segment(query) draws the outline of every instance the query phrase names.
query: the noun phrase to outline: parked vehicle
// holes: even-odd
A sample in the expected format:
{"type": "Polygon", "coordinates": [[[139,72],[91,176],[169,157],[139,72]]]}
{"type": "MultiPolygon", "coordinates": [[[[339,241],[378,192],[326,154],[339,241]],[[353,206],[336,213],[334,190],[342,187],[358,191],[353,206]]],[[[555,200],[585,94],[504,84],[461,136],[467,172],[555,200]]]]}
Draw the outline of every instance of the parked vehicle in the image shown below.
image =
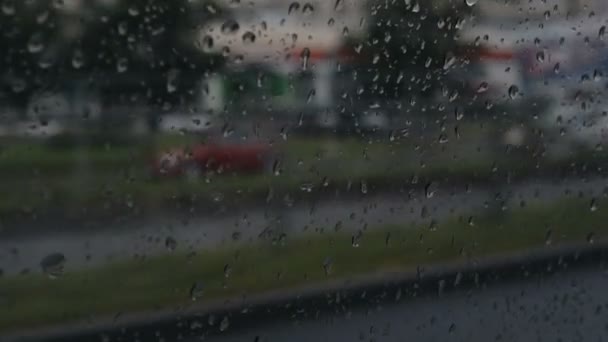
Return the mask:
{"type": "Polygon", "coordinates": [[[210,172],[219,174],[234,173],[260,173],[271,170],[275,161],[273,148],[268,144],[256,142],[217,141],[213,142],[201,143],[196,145],[162,152],[153,163],[153,175],[166,178],[183,177],[194,180],[202,177],[205,173],[210,172]]]}

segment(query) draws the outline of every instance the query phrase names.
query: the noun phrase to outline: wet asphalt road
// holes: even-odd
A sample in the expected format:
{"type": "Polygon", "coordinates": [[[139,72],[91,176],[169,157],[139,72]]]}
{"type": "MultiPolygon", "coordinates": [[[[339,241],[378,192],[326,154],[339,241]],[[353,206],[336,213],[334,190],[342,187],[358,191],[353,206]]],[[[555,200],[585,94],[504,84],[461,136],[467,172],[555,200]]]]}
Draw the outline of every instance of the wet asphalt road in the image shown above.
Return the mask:
{"type": "Polygon", "coordinates": [[[246,329],[228,326],[222,334],[207,337],[206,341],[229,342],[244,341],[269,342],[288,341],[292,342],[317,341],[477,341],[606,341],[608,337],[608,320],[606,314],[608,307],[608,272],[597,267],[565,272],[539,277],[532,277],[528,280],[502,283],[498,282],[483,289],[454,291],[440,296],[435,294],[388,304],[360,307],[351,311],[348,307],[337,314],[325,314],[315,318],[304,320],[285,319],[268,322],[246,329]]]}
{"type": "Polygon", "coordinates": [[[249,208],[225,214],[191,218],[185,221],[183,217],[152,217],[136,222],[125,223],[106,229],[75,229],[60,232],[37,229],[35,234],[0,238],[0,267],[6,276],[24,271],[40,272],[39,262],[47,255],[58,252],[64,254],[67,260],[65,267],[67,271],[95,266],[143,255],[149,256],[168,252],[166,245],[167,238],[174,239],[178,250],[184,251],[217,248],[229,243],[251,243],[263,238],[268,231],[280,227],[290,238],[302,234],[314,234],[322,230],[332,229],[340,221],[343,228],[355,231],[375,228],[388,224],[399,224],[407,228],[460,215],[479,215],[502,206],[515,207],[521,203],[546,202],[575,197],[589,198],[603,196],[607,183],[604,179],[597,178],[588,180],[544,181],[531,182],[500,188],[473,188],[465,186],[444,188],[439,183],[432,197],[427,196],[422,190],[400,195],[362,194],[357,198],[325,200],[315,203],[296,203],[293,207],[271,208],[249,208]]]}

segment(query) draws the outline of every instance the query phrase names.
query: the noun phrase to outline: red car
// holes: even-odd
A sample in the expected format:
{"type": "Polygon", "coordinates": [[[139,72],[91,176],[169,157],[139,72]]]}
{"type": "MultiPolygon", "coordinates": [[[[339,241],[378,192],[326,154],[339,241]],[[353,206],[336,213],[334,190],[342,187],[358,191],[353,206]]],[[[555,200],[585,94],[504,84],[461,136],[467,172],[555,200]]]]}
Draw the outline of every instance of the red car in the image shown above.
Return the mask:
{"type": "Polygon", "coordinates": [[[156,175],[168,177],[185,176],[189,178],[198,178],[205,172],[210,171],[218,173],[255,173],[270,170],[275,162],[273,150],[269,144],[257,143],[251,143],[247,144],[239,143],[225,143],[206,143],[197,145],[187,148],[173,150],[162,153],[155,162],[154,168],[156,175]]]}

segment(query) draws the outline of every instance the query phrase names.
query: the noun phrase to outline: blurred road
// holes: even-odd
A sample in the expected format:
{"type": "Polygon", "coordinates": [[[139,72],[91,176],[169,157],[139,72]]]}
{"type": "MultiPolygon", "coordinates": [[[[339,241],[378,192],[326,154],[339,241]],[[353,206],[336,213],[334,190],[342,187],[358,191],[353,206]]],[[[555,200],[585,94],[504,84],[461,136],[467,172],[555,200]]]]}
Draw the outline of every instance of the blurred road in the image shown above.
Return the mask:
{"type": "Polygon", "coordinates": [[[46,256],[53,253],[63,253],[67,260],[65,266],[67,271],[138,257],[168,253],[175,247],[176,251],[192,251],[220,247],[227,244],[246,243],[283,234],[289,239],[302,234],[317,234],[340,227],[354,232],[394,224],[415,227],[435,221],[439,223],[444,219],[460,216],[479,215],[504,208],[515,208],[521,206],[523,201],[528,205],[534,203],[549,203],[556,200],[581,197],[589,199],[603,196],[606,186],[605,180],[597,178],[588,180],[536,181],[500,188],[477,188],[465,185],[449,188],[434,185],[432,195],[421,190],[401,195],[363,194],[358,198],[325,200],[315,203],[297,203],[293,206],[251,208],[204,217],[165,216],[151,217],[143,221],[126,223],[102,229],[95,229],[75,227],[67,231],[53,231],[52,227],[43,227],[49,229],[33,229],[35,233],[3,237],[0,241],[0,267],[6,276],[24,271],[41,272],[39,262],[46,256]]]}
{"type": "MultiPolygon", "coordinates": [[[[525,281],[498,281],[486,288],[465,291],[464,289],[441,295],[433,294],[394,303],[351,308],[347,305],[341,308],[338,313],[324,314],[316,318],[298,320],[285,318],[243,329],[233,325],[219,335],[204,338],[209,341],[227,342],[238,341],[274,342],[281,341],[480,341],[605,341],[608,336],[608,325],[605,318],[605,312],[608,308],[608,293],[605,289],[608,282],[608,272],[595,268],[557,273],[553,275],[535,276],[525,281]]],[[[389,293],[386,298],[395,298],[395,293],[389,293]]]]}

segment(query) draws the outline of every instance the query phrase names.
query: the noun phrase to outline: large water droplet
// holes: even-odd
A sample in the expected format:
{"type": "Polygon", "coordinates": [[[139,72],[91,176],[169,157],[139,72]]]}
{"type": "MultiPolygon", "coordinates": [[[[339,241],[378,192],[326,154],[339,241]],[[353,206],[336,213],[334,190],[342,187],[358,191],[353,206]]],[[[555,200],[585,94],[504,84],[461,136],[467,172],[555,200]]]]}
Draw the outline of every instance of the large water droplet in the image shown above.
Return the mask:
{"type": "Polygon", "coordinates": [[[536,59],[539,63],[543,63],[545,60],[545,55],[544,51],[538,51],[536,55],[536,59]]]}
{"type": "Polygon", "coordinates": [[[288,10],[288,14],[292,14],[294,12],[299,10],[300,8],[300,4],[297,2],[293,2],[289,5],[288,10]]]}
{"type": "Polygon", "coordinates": [[[308,65],[310,57],[310,49],[308,48],[304,48],[302,51],[300,56],[301,60],[302,70],[305,71],[308,69],[308,65]]]}
{"type": "Polygon", "coordinates": [[[513,100],[517,98],[519,95],[519,88],[515,85],[513,85],[509,87],[508,92],[509,97],[513,100]]]}
{"type": "Polygon", "coordinates": [[[66,260],[65,256],[61,253],[53,253],[45,257],[44,257],[40,263],[42,270],[49,278],[54,279],[62,275],[63,275],[66,260]]]}
{"type": "Polygon", "coordinates": [[[229,328],[230,324],[230,322],[228,316],[225,316],[220,323],[220,328],[219,326],[220,331],[224,332],[225,331],[229,328]]]}
{"type": "Polygon", "coordinates": [[[588,243],[593,244],[595,241],[595,234],[592,232],[591,232],[587,235],[586,239],[588,243]]]}
{"type": "Polygon", "coordinates": [[[365,195],[366,194],[368,193],[368,186],[366,181],[364,180],[362,180],[360,184],[361,193],[365,195]]]}
{"type": "Polygon", "coordinates": [[[336,0],[334,7],[334,10],[338,11],[342,9],[343,9],[344,0],[336,0]]]}
{"type": "Polygon", "coordinates": [[[201,297],[202,297],[203,293],[203,284],[200,282],[195,282],[191,287],[189,292],[190,298],[194,301],[195,301],[201,297]]]}
{"type": "Polygon", "coordinates": [[[224,34],[233,34],[235,33],[239,30],[240,26],[238,22],[234,20],[230,19],[229,19],[222,24],[221,28],[221,32],[224,34]]]}
{"type": "Polygon", "coordinates": [[[11,16],[15,14],[16,10],[14,2],[14,0],[4,0],[1,5],[2,13],[7,16],[11,16]]]}
{"type": "Polygon", "coordinates": [[[324,260],[322,265],[326,276],[328,276],[332,273],[333,269],[333,259],[334,258],[328,257],[324,260]]]}
{"type": "Polygon", "coordinates": [[[478,0],[465,0],[466,5],[470,7],[475,6],[473,5],[477,4],[478,0]]]}
{"type": "Polygon", "coordinates": [[[177,242],[174,238],[169,236],[165,240],[165,247],[170,251],[174,251],[177,247],[177,242]]]}
{"type": "Polygon", "coordinates": [[[314,8],[312,4],[310,3],[305,3],[302,9],[304,15],[310,15],[314,12],[314,8]]]}
{"type": "Polygon", "coordinates": [[[429,182],[425,187],[425,194],[426,198],[433,198],[438,188],[438,184],[435,182],[429,182]]]}
{"type": "Polygon", "coordinates": [[[443,69],[445,70],[447,70],[456,63],[456,58],[453,53],[449,52],[445,56],[443,69]]]}
{"type": "Polygon", "coordinates": [[[488,89],[489,86],[487,82],[483,82],[478,86],[477,91],[477,93],[485,93],[488,89]]]}
{"type": "Polygon", "coordinates": [[[556,75],[557,74],[560,72],[560,63],[556,63],[553,69],[553,71],[556,75]]]}
{"type": "Polygon", "coordinates": [[[118,24],[118,31],[119,35],[123,36],[127,35],[128,31],[128,23],[124,21],[118,24]]]}
{"type": "Polygon", "coordinates": [[[597,211],[598,207],[596,199],[592,199],[590,203],[590,211],[593,212],[597,211]]]}
{"type": "Polygon", "coordinates": [[[36,53],[40,53],[44,48],[44,39],[42,34],[41,33],[37,33],[30,37],[30,38],[28,42],[28,50],[29,52],[34,54],[36,53]]]}
{"type": "Polygon", "coordinates": [[[212,37],[208,35],[205,35],[202,40],[202,48],[205,50],[210,50],[212,49],[214,45],[214,41],[212,37]]]}
{"type": "Polygon", "coordinates": [[[254,33],[250,31],[248,31],[244,33],[242,37],[243,42],[247,44],[249,43],[253,43],[255,41],[256,37],[254,33]]]}
{"type": "Polygon", "coordinates": [[[139,15],[140,13],[139,9],[136,7],[130,7],[128,10],[129,15],[134,17],[139,15]]]}
{"type": "Polygon", "coordinates": [[[127,58],[119,58],[117,61],[117,71],[120,73],[127,71],[128,67],[128,62],[127,58]]]}
{"type": "Polygon", "coordinates": [[[84,55],[82,51],[83,50],[78,49],[74,51],[72,58],[72,66],[76,69],[80,69],[84,64],[84,55]]]}

